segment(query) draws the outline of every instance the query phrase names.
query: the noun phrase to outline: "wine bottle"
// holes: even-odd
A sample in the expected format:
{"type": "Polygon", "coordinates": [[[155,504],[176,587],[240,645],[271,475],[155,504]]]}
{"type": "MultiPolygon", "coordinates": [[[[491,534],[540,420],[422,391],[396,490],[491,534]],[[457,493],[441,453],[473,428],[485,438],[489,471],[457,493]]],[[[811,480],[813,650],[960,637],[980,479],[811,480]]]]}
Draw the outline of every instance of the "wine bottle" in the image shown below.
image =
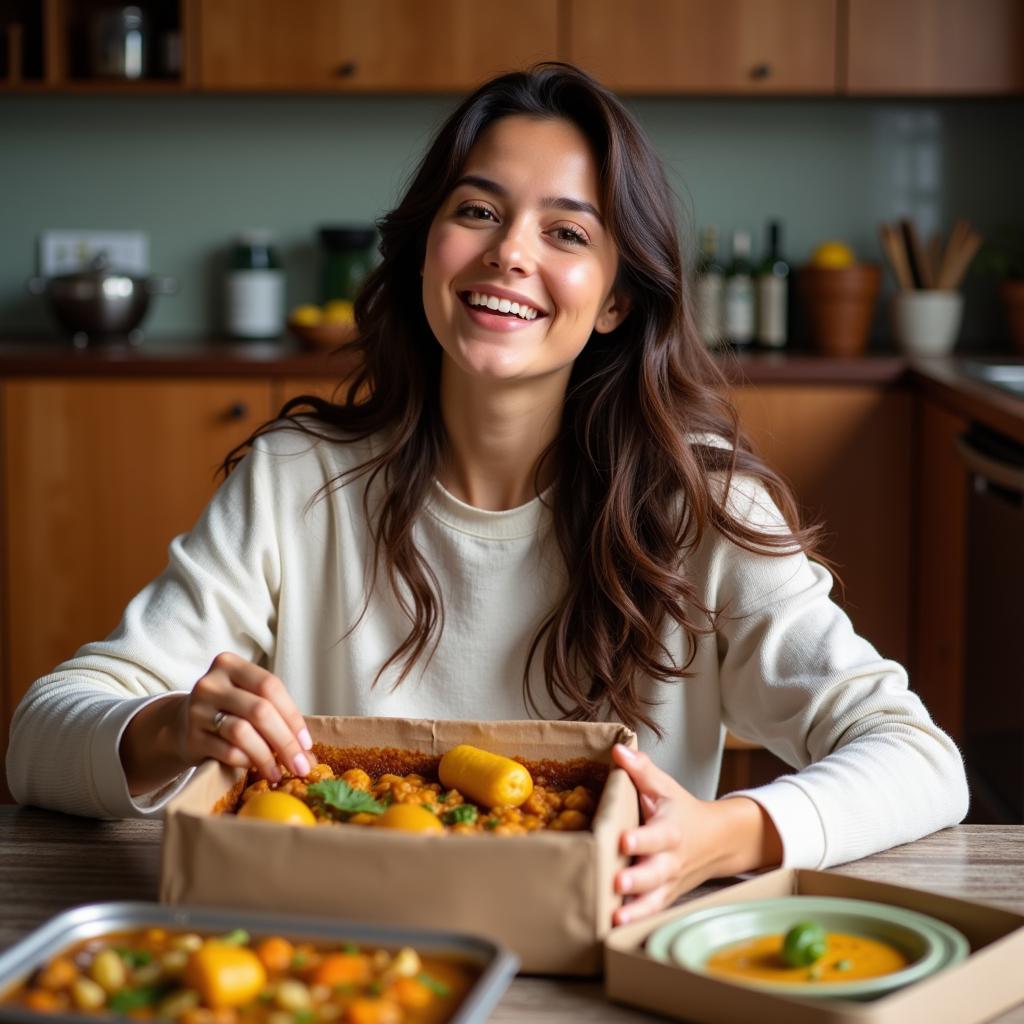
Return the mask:
{"type": "Polygon", "coordinates": [[[718,228],[713,225],[708,225],[702,230],[700,254],[697,266],[695,295],[696,299],[696,319],[700,336],[706,347],[712,349],[720,347],[723,342],[723,292],[724,274],[722,266],[718,262],[718,228]]]}
{"type": "Polygon", "coordinates": [[[766,253],[758,268],[756,283],[757,307],[757,323],[756,338],[758,345],[766,348],[777,349],[785,347],[789,339],[789,289],[791,278],[791,267],[782,255],[781,225],[777,220],[768,223],[768,243],[766,253]]]}
{"type": "Polygon", "coordinates": [[[724,333],[727,343],[738,348],[746,348],[753,343],[755,332],[755,294],[753,278],[753,268],[750,260],[751,244],[750,232],[743,230],[734,230],[732,241],[732,258],[726,273],[724,288],[724,333]]]}

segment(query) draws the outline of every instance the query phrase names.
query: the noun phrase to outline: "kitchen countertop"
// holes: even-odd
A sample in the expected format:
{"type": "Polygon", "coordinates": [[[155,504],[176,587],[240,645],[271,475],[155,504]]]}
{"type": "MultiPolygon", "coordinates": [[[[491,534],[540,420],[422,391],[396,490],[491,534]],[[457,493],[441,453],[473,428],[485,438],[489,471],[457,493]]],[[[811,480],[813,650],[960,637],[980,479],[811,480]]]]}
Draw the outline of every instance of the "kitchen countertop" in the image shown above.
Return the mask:
{"type": "MultiPolygon", "coordinates": [[[[145,376],[204,377],[312,377],[341,378],[351,372],[354,360],[346,353],[306,349],[291,341],[249,343],[223,340],[150,339],[136,347],[115,344],[97,345],[82,350],[48,339],[0,341],[0,379],[29,376],[122,377],[145,376]]],[[[871,354],[855,358],[835,358],[797,351],[785,352],[718,353],[715,357],[731,385],[756,385],[874,386],[915,389],[966,418],[979,421],[1024,444],[1024,401],[965,374],[957,357],[909,358],[894,354],[871,354]]],[[[971,356],[971,360],[1007,362],[1020,361],[1020,356],[971,356]]]]}
{"type": "MultiPolygon", "coordinates": [[[[162,822],[153,820],[97,821],[29,808],[0,806],[0,937],[1,951],[57,912],[80,903],[108,900],[157,899],[162,822]]],[[[921,840],[835,869],[843,874],[975,899],[1024,914],[1024,826],[965,825],[947,829],[921,840]]],[[[490,1020],[498,1024],[537,1020],[553,1024],[637,1024],[664,1019],[606,1001],[599,981],[529,977],[516,978],[490,1020]]],[[[998,1024],[1024,1024],[1023,1004],[997,1019],[998,1024]]],[[[692,896],[705,894],[711,887],[703,887],[692,896]]]]}
{"type": "MultiPolygon", "coordinates": [[[[81,350],[49,339],[30,340],[0,340],[0,376],[51,375],[69,374],[90,376],[131,375],[273,376],[304,375],[333,377],[347,371],[353,362],[343,353],[307,349],[290,340],[275,342],[242,342],[226,340],[149,339],[137,346],[122,344],[98,344],[81,350]]],[[[851,359],[824,358],[809,352],[793,353],[754,352],[738,354],[722,353],[715,356],[727,377],[735,383],[840,383],[895,384],[906,378],[907,360],[901,356],[883,354],[851,359]]]]}

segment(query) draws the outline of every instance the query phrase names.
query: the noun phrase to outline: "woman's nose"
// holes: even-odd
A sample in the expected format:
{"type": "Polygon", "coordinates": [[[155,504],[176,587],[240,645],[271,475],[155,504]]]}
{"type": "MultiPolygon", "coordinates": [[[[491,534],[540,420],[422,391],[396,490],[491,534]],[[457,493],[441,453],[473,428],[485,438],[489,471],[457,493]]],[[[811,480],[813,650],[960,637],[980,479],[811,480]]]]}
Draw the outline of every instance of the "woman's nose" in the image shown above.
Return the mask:
{"type": "Polygon", "coordinates": [[[525,275],[532,273],[535,267],[536,258],[533,252],[528,234],[523,227],[510,224],[494,238],[493,244],[484,256],[488,266],[505,273],[519,273],[525,275]]]}

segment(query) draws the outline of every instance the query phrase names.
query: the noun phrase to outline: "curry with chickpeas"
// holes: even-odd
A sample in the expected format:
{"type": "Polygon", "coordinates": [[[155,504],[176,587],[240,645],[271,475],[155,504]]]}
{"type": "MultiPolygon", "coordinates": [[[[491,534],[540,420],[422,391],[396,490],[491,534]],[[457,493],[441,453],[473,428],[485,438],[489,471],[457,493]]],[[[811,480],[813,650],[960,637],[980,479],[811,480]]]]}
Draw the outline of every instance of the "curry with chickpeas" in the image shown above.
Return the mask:
{"type": "Polygon", "coordinates": [[[421,955],[410,946],[394,951],[350,944],[328,946],[290,940],[277,934],[256,938],[241,930],[215,936],[157,928],[106,934],[77,943],[35,971],[26,982],[4,997],[1,1003],[41,1014],[77,1014],[194,1024],[318,1024],[329,1021],[341,1024],[441,1024],[450,1019],[481,973],[474,964],[452,957],[421,955]]]}
{"type": "Polygon", "coordinates": [[[344,824],[429,833],[476,835],[523,835],[543,830],[569,832],[589,829],[609,767],[583,758],[568,762],[536,761],[505,757],[462,744],[438,757],[395,748],[341,749],[319,745],[313,749],[319,761],[304,778],[285,772],[275,785],[250,773],[239,794],[232,794],[218,810],[244,817],[301,825],[344,824]]]}

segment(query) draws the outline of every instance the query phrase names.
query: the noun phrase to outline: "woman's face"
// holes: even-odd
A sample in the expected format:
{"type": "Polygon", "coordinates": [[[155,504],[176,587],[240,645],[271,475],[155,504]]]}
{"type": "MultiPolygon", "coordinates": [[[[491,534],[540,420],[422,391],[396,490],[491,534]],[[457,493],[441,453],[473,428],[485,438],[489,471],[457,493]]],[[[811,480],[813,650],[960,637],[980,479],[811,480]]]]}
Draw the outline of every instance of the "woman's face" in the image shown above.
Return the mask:
{"type": "Polygon", "coordinates": [[[463,374],[499,381],[569,374],[572,364],[595,329],[604,332],[614,329],[626,314],[611,293],[619,262],[614,243],[602,225],[597,166],[586,137],[571,122],[512,115],[491,124],[471,150],[457,184],[433,220],[428,236],[423,272],[423,299],[427,319],[448,360],[463,374]]]}

